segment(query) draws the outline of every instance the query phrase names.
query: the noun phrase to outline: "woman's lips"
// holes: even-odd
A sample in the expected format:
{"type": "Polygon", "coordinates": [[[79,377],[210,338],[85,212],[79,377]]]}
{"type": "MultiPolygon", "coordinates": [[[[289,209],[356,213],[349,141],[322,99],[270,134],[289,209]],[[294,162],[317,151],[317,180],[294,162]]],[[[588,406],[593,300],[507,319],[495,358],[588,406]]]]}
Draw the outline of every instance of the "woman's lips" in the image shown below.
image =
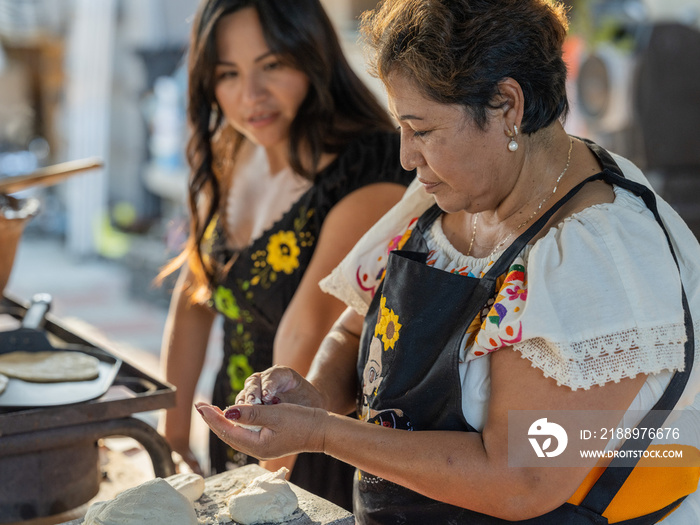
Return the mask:
{"type": "Polygon", "coordinates": [[[247,121],[250,126],[254,128],[260,128],[268,125],[277,119],[278,113],[276,112],[270,112],[264,113],[257,114],[249,118],[247,121]]]}
{"type": "Polygon", "coordinates": [[[441,183],[439,182],[433,182],[425,180],[419,177],[418,178],[419,182],[423,185],[424,189],[424,190],[428,192],[436,187],[441,183]]]}

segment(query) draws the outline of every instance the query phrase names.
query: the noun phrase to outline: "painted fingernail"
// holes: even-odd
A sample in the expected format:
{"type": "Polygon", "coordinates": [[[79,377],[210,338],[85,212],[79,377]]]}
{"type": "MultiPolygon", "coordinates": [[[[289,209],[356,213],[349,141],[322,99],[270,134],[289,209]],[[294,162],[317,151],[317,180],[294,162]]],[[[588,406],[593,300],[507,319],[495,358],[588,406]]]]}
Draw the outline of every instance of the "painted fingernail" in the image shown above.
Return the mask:
{"type": "Polygon", "coordinates": [[[198,404],[194,404],[195,408],[199,414],[203,416],[203,412],[199,405],[198,404]]]}
{"type": "Polygon", "coordinates": [[[276,396],[273,396],[270,402],[272,405],[281,403],[281,399],[276,396]]]}
{"type": "Polygon", "coordinates": [[[237,420],[239,419],[241,414],[239,409],[234,407],[230,407],[232,408],[227,409],[224,414],[225,418],[229,419],[230,420],[237,420]]]}

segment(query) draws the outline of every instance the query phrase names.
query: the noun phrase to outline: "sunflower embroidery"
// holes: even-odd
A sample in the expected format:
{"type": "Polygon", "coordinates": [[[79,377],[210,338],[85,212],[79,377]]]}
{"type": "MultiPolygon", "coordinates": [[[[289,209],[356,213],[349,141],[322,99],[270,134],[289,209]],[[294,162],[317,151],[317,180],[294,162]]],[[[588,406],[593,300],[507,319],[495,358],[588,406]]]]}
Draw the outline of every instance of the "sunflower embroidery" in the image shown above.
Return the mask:
{"type": "Polygon", "coordinates": [[[395,344],[398,340],[399,336],[399,332],[402,326],[399,322],[399,316],[395,314],[391,309],[387,318],[387,322],[382,337],[382,341],[385,351],[390,348],[393,349],[395,344]]]}
{"type": "Polygon", "coordinates": [[[283,272],[290,275],[299,265],[298,257],[300,253],[295,233],[291,231],[280,231],[270,237],[267,247],[267,261],[275,272],[283,272]]]}
{"type": "Polygon", "coordinates": [[[299,258],[302,248],[312,248],[315,242],[315,238],[312,232],[304,230],[314,213],[314,209],[301,208],[298,217],[294,219],[294,225],[293,230],[280,230],[269,237],[266,249],[257,250],[251,254],[252,266],[250,279],[245,282],[252,287],[260,286],[266,290],[277,281],[279,273],[291,274],[301,266],[299,258]]]}
{"type": "Polygon", "coordinates": [[[386,306],[386,297],[382,295],[380,302],[380,307],[378,313],[377,324],[376,322],[374,336],[379,338],[385,334],[386,328],[390,314],[390,310],[386,306]]]}

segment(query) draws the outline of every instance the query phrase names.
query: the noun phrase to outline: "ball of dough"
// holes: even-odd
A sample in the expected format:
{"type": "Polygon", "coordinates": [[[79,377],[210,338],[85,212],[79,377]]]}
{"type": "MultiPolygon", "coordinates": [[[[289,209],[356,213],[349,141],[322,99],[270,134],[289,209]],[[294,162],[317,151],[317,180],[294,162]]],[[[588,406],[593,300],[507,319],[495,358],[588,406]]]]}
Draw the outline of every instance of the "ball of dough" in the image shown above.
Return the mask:
{"type": "MultiPolygon", "coordinates": [[[[260,432],[262,428],[262,426],[253,425],[249,425],[232,421],[235,425],[254,432],[260,432]]],[[[258,398],[257,398],[250,403],[254,405],[259,404],[264,404],[262,400],[258,398]]]]}
{"type": "Polygon", "coordinates": [[[90,506],[85,517],[84,525],[141,525],[145,524],[154,525],[199,525],[192,504],[166,481],[159,477],[122,492],[115,498],[109,501],[96,503],[90,506]]]}
{"type": "Polygon", "coordinates": [[[192,503],[198,500],[203,494],[205,487],[205,482],[203,476],[193,473],[179,473],[168,477],[164,478],[169,484],[188,499],[192,503]]]}
{"type": "Polygon", "coordinates": [[[248,430],[255,432],[259,432],[262,430],[262,426],[253,425],[249,425],[240,423],[234,422],[234,424],[248,430]]]}
{"type": "Polygon", "coordinates": [[[288,471],[285,467],[276,472],[264,474],[252,480],[248,486],[230,498],[228,506],[230,515],[233,520],[244,525],[253,525],[261,523],[281,523],[288,520],[298,507],[298,498],[286,481],[285,476],[288,471]]]}

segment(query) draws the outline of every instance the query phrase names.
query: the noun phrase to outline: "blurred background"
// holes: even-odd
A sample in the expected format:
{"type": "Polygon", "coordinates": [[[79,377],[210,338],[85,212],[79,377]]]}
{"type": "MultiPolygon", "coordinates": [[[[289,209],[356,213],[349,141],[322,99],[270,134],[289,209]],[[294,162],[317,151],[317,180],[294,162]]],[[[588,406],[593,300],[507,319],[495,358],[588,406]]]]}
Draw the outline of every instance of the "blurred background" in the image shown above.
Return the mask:
{"type": "MultiPolygon", "coordinates": [[[[186,72],[184,66],[189,30],[197,0],[0,0],[0,178],[23,174],[61,162],[89,157],[101,157],[105,167],[72,177],[57,186],[25,190],[15,196],[39,198],[42,210],[25,227],[6,292],[26,301],[40,291],[53,295],[52,311],[73,326],[106,340],[132,361],[158,376],[158,358],[172,280],[157,288],[151,283],[161,267],[178,252],[186,234],[185,194],[188,174],[183,154],[187,133],[185,119],[186,72]]],[[[700,229],[700,0],[570,0],[571,29],[565,52],[570,71],[569,91],[572,111],[565,124],[571,134],[585,136],[634,161],[647,172],[656,189],[678,210],[698,236],[700,229]]],[[[382,87],[366,74],[357,32],[357,16],[374,5],[375,0],[327,0],[323,1],[339,32],[351,62],[382,99],[382,87]]],[[[198,395],[206,399],[219,358],[219,336],[214,336],[198,395]]],[[[197,442],[204,446],[204,429],[196,426],[197,442]]]]}

